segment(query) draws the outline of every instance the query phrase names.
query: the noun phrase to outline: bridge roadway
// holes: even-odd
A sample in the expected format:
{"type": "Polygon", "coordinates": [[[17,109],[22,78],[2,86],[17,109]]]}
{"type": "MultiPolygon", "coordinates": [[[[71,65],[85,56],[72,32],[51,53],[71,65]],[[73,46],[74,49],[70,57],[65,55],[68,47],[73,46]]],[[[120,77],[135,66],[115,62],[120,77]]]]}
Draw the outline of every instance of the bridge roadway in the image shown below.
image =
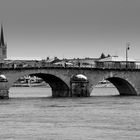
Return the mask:
{"type": "Polygon", "coordinates": [[[125,96],[132,95],[140,95],[140,69],[112,69],[92,68],[71,67],[65,67],[67,68],[61,67],[45,67],[39,68],[33,67],[31,68],[4,68],[0,69],[0,73],[1,75],[5,75],[7,79],[7,82],[0,82],[0,97],[3,98],[8,98],[8,91],[11,86],[12,88],[13,83],[19,78],[26,75],[33,75],[41,78],[50,85],[50,86],[52,90],[52,96],[55,97],[68,97],[72,96],[72,84],[71,86],[72,77],[78,74],[81,74],[87,77],[86,94],[83,95],[86,96],[90,96],[90,94],[95,85],[97,85],[99,81],[105,79],[111,82],[118,90],[121,96],[122,95],[127,95],[125,96]]]}

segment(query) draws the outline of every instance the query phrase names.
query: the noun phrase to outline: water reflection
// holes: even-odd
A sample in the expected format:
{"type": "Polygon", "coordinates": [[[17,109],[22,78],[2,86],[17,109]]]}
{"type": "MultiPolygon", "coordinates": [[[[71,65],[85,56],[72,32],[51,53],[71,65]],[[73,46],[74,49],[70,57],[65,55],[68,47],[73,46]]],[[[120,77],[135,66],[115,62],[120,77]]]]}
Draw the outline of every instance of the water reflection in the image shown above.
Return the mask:
{"type": "MultiPolygon", "coordinates": [[[[52,93],[51,88],[42,87],[38,88],[40,87],[13,87],[11,88],[10,89],[9,94],[10,98],[14,98],[27,97],[51,97],[52,95],[52,93]]],[[[108,96],[119,95],[119,93],[117,89],[115,88],[94,88],[91,94],[91,96],[108,96]]]]}

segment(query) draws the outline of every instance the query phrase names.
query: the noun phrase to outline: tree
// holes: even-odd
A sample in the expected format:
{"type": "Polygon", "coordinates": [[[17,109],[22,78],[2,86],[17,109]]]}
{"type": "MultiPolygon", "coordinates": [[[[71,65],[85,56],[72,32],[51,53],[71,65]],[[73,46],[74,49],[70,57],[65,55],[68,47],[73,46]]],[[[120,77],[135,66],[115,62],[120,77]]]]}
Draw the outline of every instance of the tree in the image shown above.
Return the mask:
{"type": "Polygon", "coordinates": [[[107,57],[111,57],[111,55],[109,53],[107,57]]]}
{"type": "Polygon", "coordinates": [[[102,59],[106,57],[104,53],[102,53],[100,57],[102,59]]]}

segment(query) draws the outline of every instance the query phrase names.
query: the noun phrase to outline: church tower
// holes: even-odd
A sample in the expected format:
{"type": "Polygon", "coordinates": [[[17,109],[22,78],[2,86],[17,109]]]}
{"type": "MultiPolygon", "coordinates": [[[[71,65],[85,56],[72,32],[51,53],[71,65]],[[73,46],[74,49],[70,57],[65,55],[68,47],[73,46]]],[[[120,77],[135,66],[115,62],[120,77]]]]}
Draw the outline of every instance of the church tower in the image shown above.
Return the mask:
{"type": "Polygon", "coordinates": [[[3,60],[7,58],[7,46],[4,40],[3,26],[1,24],[1,30],[0,43],[0,60],[3,60]]]}

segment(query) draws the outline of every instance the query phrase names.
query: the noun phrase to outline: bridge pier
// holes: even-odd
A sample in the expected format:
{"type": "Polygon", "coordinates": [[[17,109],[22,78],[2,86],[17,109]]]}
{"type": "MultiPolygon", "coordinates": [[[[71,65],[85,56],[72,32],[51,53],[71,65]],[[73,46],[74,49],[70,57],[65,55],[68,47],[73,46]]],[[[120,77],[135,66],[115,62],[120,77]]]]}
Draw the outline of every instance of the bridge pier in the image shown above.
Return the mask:
{"type": "Polygon", "coordinates": [[[6,88],[5,90],[0,90],[0,99],[9,99],[9,92],[6,88]]]}
{"type": "Polygon", "coordinates": [[[69,97],[70,96],[69,92],[70,93],[68,90],[64,90],[54,89],[56,90],[52,89],[52,97],[69,97]]]}
{"type": "Polygon", "coordinates": [[[0,82],[0,99],[9,99],[9,89],[7,85],[7,82],[0,82]]]}
{"type": "Polygon", "coordinates": [[[80,81],[78,78],[77,82],[75,79],[72,79],[70,84],[71,96],[72,97],[89,97],[90,96],[89,87],[89,82],[86,80],[81,79],[83,80],[80,79],[80,81]]]}

